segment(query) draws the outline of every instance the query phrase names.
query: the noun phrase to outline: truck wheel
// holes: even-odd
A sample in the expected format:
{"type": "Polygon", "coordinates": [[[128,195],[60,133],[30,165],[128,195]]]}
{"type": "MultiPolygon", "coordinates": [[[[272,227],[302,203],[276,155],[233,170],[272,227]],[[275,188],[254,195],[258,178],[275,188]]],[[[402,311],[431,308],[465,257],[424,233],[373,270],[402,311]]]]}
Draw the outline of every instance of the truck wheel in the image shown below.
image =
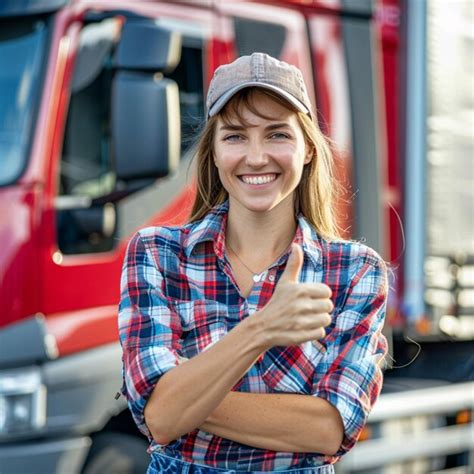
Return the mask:
{"type": "Polygon", "coordinates": [[[103,432],[92,437],[92,446],[86,459],[82,474],[142,474],[146,473],[151,458],[147,452],[148,443],[144,440],[131,435],[113,432],[103,432]]]}

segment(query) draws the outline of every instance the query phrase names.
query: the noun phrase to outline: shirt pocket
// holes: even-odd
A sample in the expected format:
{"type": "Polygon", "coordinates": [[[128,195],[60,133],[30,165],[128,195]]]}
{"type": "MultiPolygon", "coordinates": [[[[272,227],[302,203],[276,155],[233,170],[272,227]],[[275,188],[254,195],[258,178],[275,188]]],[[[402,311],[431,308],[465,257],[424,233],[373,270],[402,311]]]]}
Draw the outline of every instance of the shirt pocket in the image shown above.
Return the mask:
{"type": "Polygon", "coordinates": [[[201,299],[203,300],[185,301],[179,301],[172,303],[173,309],[179,314],[182,324],[182,351],[184,357],[191,358],[205,350],[218,341],[227,334],[228,330],[228,319],[227,321],[228,310],[227,306],[212,300],[201,299]]]}
{"type": "Polygon", "coordinates": [[[262,377],[266,385],[273,391],[278,392],[308,394],[312,393],[315,372],[316,368],[323,358],[326,351],[324,343],[317,341],[311,341],[295,346],[279,347],[274,347],[265,352],[261,363],[262,377]]]}

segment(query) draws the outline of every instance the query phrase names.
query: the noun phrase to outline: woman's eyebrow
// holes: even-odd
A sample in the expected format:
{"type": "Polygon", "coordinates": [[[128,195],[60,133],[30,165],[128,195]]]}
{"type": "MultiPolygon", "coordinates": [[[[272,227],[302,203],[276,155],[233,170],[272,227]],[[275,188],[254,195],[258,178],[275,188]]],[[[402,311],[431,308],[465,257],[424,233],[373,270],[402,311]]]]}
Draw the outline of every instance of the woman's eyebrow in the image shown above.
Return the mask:
{"type": "Polygon", "coordinates": [[[270,130],[285,128],[291,128],[291,126],[287,123],[282,122],[280,123],[275,123],[271,124],[266,127],[265,126],[265,130],[272,131],[270,130]]]}
{"type": "MultiPolygon", "coordinates": [[[[219,130],[224,131],[239,131],[244,130],[247,128],[251,128],[255,127],[255,125],[245,126],[238,124],[225,124],[221,126],[219,130]]],[[[266,131],[269,131],[277,129],[286,128],[291,128],[291,126],[287,123],[281,122],[279,123],[274,123],[267,126],[265,128],[266,131]]]]}
{"type": "Polygon", "coordinates": [[[224,124],[218,129],[221,131],[239,131],[243,130],[247,128],[242,125],[234,124],[224,124]]]}

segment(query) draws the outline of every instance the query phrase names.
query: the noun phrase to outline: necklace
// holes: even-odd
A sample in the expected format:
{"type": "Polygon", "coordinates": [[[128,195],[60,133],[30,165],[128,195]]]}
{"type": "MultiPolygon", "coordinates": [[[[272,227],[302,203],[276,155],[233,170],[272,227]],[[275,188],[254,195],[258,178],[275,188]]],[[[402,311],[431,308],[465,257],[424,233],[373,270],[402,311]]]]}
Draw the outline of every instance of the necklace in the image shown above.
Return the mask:
{"type": "Polygon", "coordinates": [[[261,272],[259,273],[255,272],[248,267],[230,245],[227,241],[226,245],[232,252],[247,270],[252,274],[252,278],[254,282],[258,282],[261,281],[263,274],[267,271],[269,267],[271,267],[276,260],[279,260],[282,255],[286,252],[288,248],[287,248],[267,267],[261,272]]]}

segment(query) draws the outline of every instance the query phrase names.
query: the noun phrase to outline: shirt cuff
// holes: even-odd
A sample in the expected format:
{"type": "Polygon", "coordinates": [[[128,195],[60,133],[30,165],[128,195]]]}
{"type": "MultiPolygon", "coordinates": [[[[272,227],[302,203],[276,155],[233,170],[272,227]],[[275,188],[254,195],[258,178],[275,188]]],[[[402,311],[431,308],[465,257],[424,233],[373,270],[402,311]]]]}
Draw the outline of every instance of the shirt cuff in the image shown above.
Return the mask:
{"type": "MultiPolygon", "coordinates": [[[[368,416],[373,405],[378,397],[381,389],[383,376],[381,370],[377,368],[366,378],[371,379],[370,387],[361,387],[358,383],[358,378],[354,373],[354,378],[349,374],[332,374],[320,382],[313,395],[324,399],[330,403],[339,411],[344,427],[344,436],[340,448],[334,455],[339,457],[345,454],[353,448],[357,441],[367,421],[368,416]]],[[[370,372],[370,367],[365,367],[366,372],[370,372]]],[[[363,366],[357,370],[364,370],[363,366]]]]}
{"type": "Polygon", "coordinates": [[[145,422],[144,413],[145,406],[152,392],[160,378],[167,372],[180,364],[182,360],[177,352],[168,348],[161,346],[144,346],[146,347],[124,348],[123,355],[124,369],[123,373],[124,377],[124,394],[127,399],[129,408],[133,418],[141,432],[151,440],[152,436],[145,422]]]}

